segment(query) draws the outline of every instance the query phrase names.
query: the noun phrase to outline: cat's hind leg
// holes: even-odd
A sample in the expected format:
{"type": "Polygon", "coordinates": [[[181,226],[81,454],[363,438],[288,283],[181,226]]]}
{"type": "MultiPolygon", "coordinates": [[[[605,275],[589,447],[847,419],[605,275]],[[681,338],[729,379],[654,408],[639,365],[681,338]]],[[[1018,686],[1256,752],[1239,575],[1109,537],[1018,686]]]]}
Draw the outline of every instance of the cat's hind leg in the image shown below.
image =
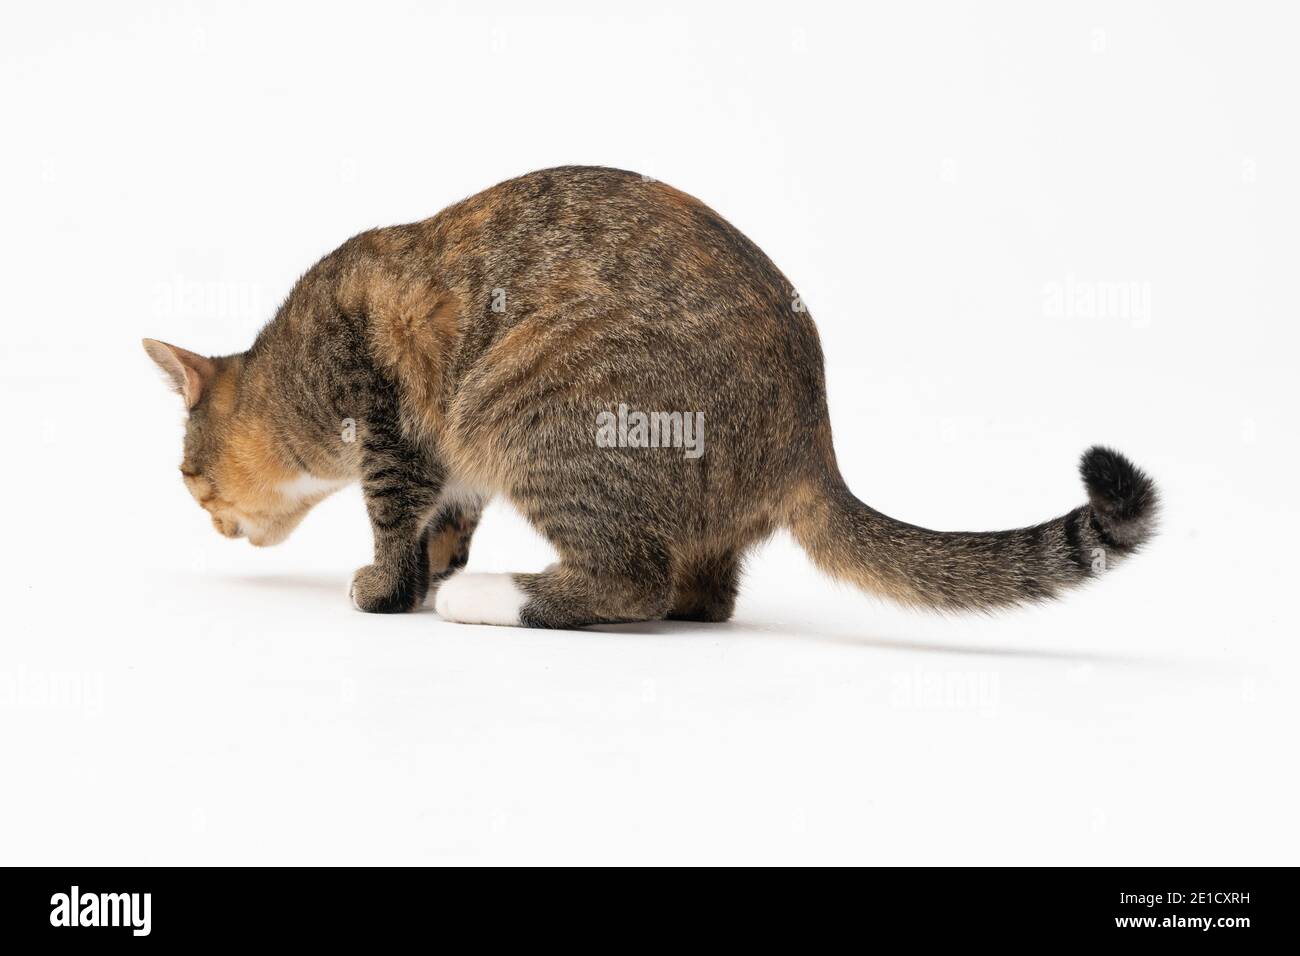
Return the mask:
{"type": "Polygon", "coordinates": [[[561,517],[554,512],[534,522],[554,544],[562,560],[539,573],[495,574],[458,574],[441,584],[434,605],[442,618],[463,623],[479,623],[546,628],[575,628],[589,625],[663,619],[672,602],[671,564],[667,548],[638,521],[593,521],[595,508],[584,513],[576,510],[561,517]]]}
{"type": "Polygon", "coordinates": [[[453,576],[439,587],[434,604],[441,618],[455,622],[545,628],[575,628],[596,624],[663,619],[668,612],[671,598],[671,581],[664,571],[649,571],[631,577],[592,573],[589,569],[561,562],[539,573],[495,574],[472,573],[453,576]]]}
{"type": "Polygon", "coordinates": [[[674,570],[672,606],[667,616],[671,619],[707,622],[722,622],[730,619],[733,613],[739,584],[741,564],[740,557],[734,550],[703,553],[679,562],[674,570]]]}

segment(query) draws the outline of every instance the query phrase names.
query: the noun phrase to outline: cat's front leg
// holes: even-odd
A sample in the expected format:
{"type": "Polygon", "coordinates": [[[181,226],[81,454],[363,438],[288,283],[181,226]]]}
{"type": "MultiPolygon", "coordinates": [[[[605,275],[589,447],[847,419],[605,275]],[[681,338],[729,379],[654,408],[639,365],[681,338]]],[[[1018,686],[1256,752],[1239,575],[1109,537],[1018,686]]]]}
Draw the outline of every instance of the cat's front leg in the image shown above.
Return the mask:
{"type": "Polygon", "coordinates": [[[445,479],[445,470],[399,436],[394,429],[373,428],[362,444],[362,486],[374,538],[374,561],[355,572],[350,589],[351,602],[360,610],[373,613],[402,613],[421,606],[429,587],[429,559],[425,530],[436,508],[445,479]]]}
{"type": "Polygon", "coordinates": [[[441,584],[463,568],[467,562],[471,540],[481,514],[482,502],[478,500],[446,502],[442,504],[425,530],[425,541],[428,564],[428,592],[435,593],[441,584]]]}

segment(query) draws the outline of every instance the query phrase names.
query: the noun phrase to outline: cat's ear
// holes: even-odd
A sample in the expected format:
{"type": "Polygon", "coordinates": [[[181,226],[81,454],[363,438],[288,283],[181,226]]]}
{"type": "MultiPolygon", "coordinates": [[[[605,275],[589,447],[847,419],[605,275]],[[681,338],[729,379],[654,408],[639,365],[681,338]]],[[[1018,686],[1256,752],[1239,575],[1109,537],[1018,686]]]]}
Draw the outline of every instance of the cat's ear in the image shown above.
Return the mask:
{"type": "Polygon", "coordinates": [[[146,338],[142,341],[146,352],[168,377],[174,388],[184,399],[187,409],[192,409],[201,399],[216,373],[216,364],[212,359],[160,341],[146,338]]]}

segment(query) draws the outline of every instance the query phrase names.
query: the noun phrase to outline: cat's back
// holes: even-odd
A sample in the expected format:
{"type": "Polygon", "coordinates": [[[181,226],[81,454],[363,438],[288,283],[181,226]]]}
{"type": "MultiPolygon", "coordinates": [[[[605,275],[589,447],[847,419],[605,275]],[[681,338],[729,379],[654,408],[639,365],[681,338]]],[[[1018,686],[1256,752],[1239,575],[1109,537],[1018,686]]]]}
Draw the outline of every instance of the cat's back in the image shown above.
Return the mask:
{"type": "Polygon", "coordinates": [[[603,167],[565,166],[533,172],[501,183],[452,206],[422,224],[435,251],[440,275],[475,297],[501,289],[508,301],[513,292],[519,318],[557,296],[592,298],[616,297],[628,311],[644,315],[671,309],[704,315],[727,303],[735,308],[784,310],[795,298],[789,282],[754,243],[705,203],[658,180],[629,171],[603,167]]]}

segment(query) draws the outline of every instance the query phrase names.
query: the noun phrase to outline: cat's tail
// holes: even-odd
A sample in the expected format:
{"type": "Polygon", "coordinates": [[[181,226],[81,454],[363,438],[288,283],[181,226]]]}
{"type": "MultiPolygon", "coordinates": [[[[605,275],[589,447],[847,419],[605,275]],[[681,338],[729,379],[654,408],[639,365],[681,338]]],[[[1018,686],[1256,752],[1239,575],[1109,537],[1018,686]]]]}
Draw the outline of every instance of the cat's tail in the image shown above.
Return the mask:
{"type": "Polygon", "coordinates": [[[833,466],[823,479],[804,486],[791,502],[789,521],[794,536],[819,567],[833,576],[908,605],[945,610],[990,609],[1043,600],[1094,577],[1140,547],[1154,532],[1158,498],[1153,481],[1119,452],[1096,446],[1083,454],[1080,469],[1090,502],[1061,517],[1032,527],[998,532],[939,532],[911,525],[879,513],[854,497],[833,466]]]}

